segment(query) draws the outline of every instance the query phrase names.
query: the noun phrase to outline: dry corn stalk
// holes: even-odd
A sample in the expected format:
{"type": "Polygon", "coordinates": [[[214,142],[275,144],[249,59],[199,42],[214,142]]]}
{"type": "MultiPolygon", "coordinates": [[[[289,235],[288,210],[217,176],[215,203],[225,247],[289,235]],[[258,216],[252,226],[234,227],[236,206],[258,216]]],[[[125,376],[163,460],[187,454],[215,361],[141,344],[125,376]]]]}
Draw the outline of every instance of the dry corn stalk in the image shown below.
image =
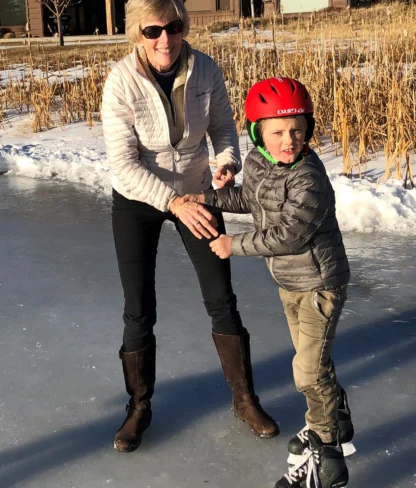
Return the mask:
{"type": "MultiPolygon", "coordinates": [[[[199,47],[213,57],[222,68],[238,131],[245,129],[244,103],[248,89],[257,81],[272,76],[290,76],[298,79],[307,85],[315,104],[316,134],[314,142],[319,143],[318,136],[331,136],[333,143],[341,146],[344,158],[344,173],[351,175],[356,171],[360,176],[362,167],[376,150],[384,148],[386,160],[386,177],[412,178],[408,157],[415,152],[416,114],[416,37],[408,34],[414,31],[416,20],[416,8],[392,4],[388,14],[385,6],[341,12],[318,12],[312,17],[299,17],[293,21],[272,16],[266,33],[252,31],[253,22],[243,19],[233,25],[239,26],[238,35],[218,38],[213,37],[211,27],[198,32],[192,41],[193,47],[199,47]],[[351,36],[351,25],[360,27],[351,36]]],[[[24,58],[15,56],[15,51],[0,52],[0,69],[12,68],[16,62],[25,62],[29,67],[28,72],[22,79],[10,80],[0,91],[0,111],[11,109],[36,113],[34,130],[46,129],[53,123],[52,116],[46,112],[57,111],[60,124],[83,120],[92,125],[99,112],[103,86],[111,62],[124,56],[129,50],[128,46],[117,45],[70,49],[66,52],[49,51],[43,47],[24,58]],[[81,79],[71,80],[67,77],[47,89],[33,74],[35,69],[42,69],[51,86],[53,72],[63,72],[69,67],[75,67],[86,71],[81,79]],[[39,97],[33,94],[40,89],[39,97]]]]}

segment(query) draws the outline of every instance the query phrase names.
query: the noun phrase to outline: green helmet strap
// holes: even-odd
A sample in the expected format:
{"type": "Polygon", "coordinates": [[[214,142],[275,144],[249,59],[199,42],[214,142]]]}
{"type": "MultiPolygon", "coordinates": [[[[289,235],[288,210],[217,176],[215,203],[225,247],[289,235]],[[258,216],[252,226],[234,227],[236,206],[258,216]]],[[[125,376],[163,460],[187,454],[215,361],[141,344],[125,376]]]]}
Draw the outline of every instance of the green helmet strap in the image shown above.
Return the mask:
{"type": "Polygon", "coordinates": [[[258,150],[270,163],[274,164],[278,164],[279,162],[274,159],[267,150],[262,147],[258,146],[257,147],[258,150]]]}
{"type": "Polygon", "coordinates": [[[257,122],[252,122],[250,125],[250,135],[253,142],[256,146],[258,150],[267,160],[273,164],[278,164],[278,160],[277,162],[269,153],[265,148],[261,147],[259,143],[263,141],[259,141],[256,132],[256,128],[257,122]]]}
{"type": "Polygon", "coordinates": [[[250,126],[250,133],[252,141],[256,144],[257,139],[255,129],[257,124],[256,122],[252,122],[250,126]]]}
{"type": "Polygon", "coordinates": [[[257,122],[252,122],[250,125],[250,135],[253,142],[256,146],[259,151],[267,160],[273,164],[278,164],[278,161],[277,161],[271,156],[267,150],[259,145],[259,143],[256,132],[256,128],[257,122]]]}

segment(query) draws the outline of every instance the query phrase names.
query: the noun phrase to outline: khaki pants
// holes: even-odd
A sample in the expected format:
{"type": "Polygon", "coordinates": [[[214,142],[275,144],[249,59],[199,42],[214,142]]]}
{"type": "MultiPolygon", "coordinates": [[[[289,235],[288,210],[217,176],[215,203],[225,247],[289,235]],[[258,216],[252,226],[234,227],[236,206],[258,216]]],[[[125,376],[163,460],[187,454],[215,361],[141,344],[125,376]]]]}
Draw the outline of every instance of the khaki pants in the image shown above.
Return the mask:
{"type": "Polygon", "coordinates": [[[332,442],[337,440],[338,430],[338,412],[337,397],[340,390],[337,380],[334,366],[331,356],[332,347],[336,332],[336,328],[347,296],[347,286],[331,291],[307,292],[291,292],[280,288],[279,292],[287,319],[292,339],[296,352],[293,361],[293,372],[296,388],[305,395],[308,408],[306,415],[306,422],[310,428],[318,434],[323,442],[332,442]]]}

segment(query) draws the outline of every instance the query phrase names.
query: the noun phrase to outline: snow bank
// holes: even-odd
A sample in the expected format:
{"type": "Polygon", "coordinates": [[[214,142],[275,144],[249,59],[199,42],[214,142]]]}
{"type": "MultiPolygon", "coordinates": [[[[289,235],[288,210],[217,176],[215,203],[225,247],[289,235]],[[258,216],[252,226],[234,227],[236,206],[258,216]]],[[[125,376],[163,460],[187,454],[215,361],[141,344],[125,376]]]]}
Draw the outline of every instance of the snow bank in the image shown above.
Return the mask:
{"type": "Polygon", "coordinates": [[[385,183],[377,184],[367,179],[357,180],[351,180],[328,171],[330,179],[336,193],[337,209],[337,216],[341,229],[345,231],[354,231],[366,233],[373,232],[399,233],[403,235],[416,235],[416,189],[410,190],[404,190],[402,181],[394,180],[389,180],[385,183]]]}
{"type": "MultiPolygon", "coordinates": [[[[22,137],[11,137],[5,138],[0,132],[0,172],[13,175],[44,179],[54,179],[83,184],[92,191],[107,196],[111,195],[110,177],[100,125],[89,129],[84,123],[73,124],[64,130],[56,129],[27,137],[26,145],[21,143],[22,137]]],[[[390,180],[385,183],[376,183],[377,176],[384,172],[384,162],[382,157],[372,162],[371,179],[350,179],[340,176],[340,160],[331,156],[331,151],[327,149],[323,156],[337,199],[337,216],[342,230],[366,233],[374,232],[397,233],[404,235],[416,235],[416,189],[406,191],[400,181],[390,180]]],[[[230,222],[243,223],[252,222],[251,216],[226,214],[225,219],[230,222]]],[[[241,182],[243,176],[238,174],[237,183],[241,182]]],[[[241,144],[245,148],[245,142],[242,137],[241,144]]]]}
{"type": "MultiPolygon", "coordinates": [[[[0,88],[5,86],[11,82],[21,82],[32,77],[36,80],[45,80],[47,79],[50,84],[57,84],[65,82],[74,82],[90,75],[91,71],[90,67],[84,66],[80,60],[74,67],[55,71],[53,70],[44,71],[41,69],[32,69],[26,64],[17,64],[13,65],[8,69],[0,70],[0,88]]],[[[104,63],[99,66],[95,65],[101,70],[106,70],[106,65],[111,66],[112,63],[104,63]]]]}
{"type": "Polygon", "coordinates": [[[57,144],[50,147],[39,145],[28,145],[24,146],[10,145],[0,146],[0,172],[7,171],[7,175],[14,175],[40,179],[58,179],[58,180],[84,184],[92,191],[110,195],[111,191],[109,169],[106,165],[106,156],[104,150],[96,149],[89,147],[80,147],[77,151],[62,144],[57,144]]]}

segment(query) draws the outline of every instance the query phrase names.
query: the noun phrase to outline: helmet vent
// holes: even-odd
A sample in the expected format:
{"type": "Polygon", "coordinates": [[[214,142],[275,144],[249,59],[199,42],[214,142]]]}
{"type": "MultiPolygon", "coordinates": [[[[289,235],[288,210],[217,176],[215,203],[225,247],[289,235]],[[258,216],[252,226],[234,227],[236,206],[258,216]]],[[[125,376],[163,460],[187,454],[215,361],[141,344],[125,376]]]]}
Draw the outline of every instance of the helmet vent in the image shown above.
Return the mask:
{"type": "Polygon", "coordinates": [[[271,89],[276,95],[280,95],[279,94],[276,88],[273,84],[270,84],[271,89]]]}
{"type": "Polygon", "coordinates": [[[296,85],[294,84],[292,80],[290,80],[290,84],[292,91],[293,95],[294,94],[296,89],[296,85]]]}
{"type": "Polygon", "coordinates": [[[262,103],[267,104],[267,102],[265,98],[264,98],[262,94],[259,94],[259,97],[262,102],[262,103]]]}

